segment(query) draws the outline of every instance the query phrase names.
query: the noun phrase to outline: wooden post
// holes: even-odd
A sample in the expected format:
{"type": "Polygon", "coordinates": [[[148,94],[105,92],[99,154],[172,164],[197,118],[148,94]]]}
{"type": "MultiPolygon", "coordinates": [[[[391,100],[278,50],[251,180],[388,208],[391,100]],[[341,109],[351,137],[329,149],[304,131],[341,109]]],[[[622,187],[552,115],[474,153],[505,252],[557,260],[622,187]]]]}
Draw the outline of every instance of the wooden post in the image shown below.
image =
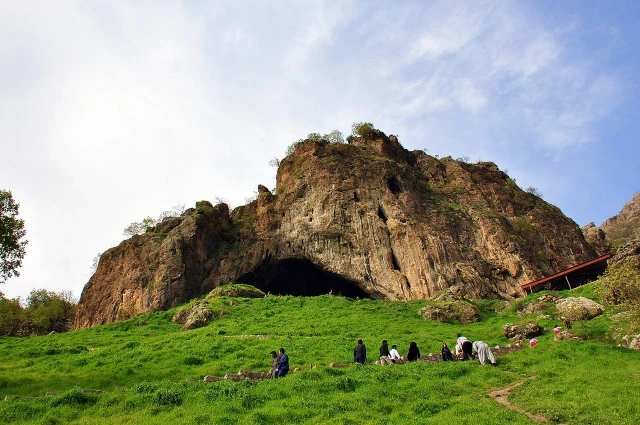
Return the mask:
{"type": "Polygon", "coordinates": [[[570,291],[572,288],[569,280],[567,275],[565,275],[565,278],[569,286],[570,291]]]}

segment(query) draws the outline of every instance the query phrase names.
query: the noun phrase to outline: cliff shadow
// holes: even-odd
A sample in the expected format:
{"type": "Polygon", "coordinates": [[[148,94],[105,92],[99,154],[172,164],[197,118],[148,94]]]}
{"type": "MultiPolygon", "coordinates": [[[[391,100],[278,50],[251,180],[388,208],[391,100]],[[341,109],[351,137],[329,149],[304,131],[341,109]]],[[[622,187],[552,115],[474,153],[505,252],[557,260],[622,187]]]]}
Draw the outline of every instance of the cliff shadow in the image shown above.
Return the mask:
{"type": "Polygon", "coordinates": [[[327,295],[330,291],[334,295],[340,295],[353,298],[370,298],[370,296],[355,283],[336,274],[325,271],[308,260],[302,259],[287,259],[274,261],[267,259],[251,272],[244,275],[237,279],[238,283],[250,284],[264,291],[276,295],[310,296],[327,295]]]}

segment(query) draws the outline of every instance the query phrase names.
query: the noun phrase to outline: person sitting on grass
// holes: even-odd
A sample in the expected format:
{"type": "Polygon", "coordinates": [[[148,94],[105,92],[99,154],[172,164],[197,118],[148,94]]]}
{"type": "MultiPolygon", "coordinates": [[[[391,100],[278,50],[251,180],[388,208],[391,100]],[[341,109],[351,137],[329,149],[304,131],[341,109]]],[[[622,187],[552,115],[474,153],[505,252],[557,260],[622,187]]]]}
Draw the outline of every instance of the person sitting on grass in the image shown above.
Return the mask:
{"type": "Polygon", "coordinates": [[[392,348],[389,353],[389,357],[393,363],[401,363],[404,361],[403,360],[398,351],[396,345],[392,345],[392,348]]]}
{"type": "Polygon", "coordinates": [[[381,346],[379,350],[380,357],[379,359],[381,364],[383,364],[383,365],[392,363],[392,362],[389,355],[390,354],[387,340],[383,340],[381,346]]]}
{"type": "Polygon", "coordinates": [[[272,358],[272,365],[270,374],[272,378],[277,378],[279,360],[276,351],[271,351],[270,354],[272,358]]]}
{"type": "Polygon", "coordinates": [[[362,339],[358,339],[357,345],[354,349],[354,362],[360,364],[364,364],[366,360],[366,345],[364,344],[362,339]]]}
{"type": "Polygon", "coordinates": [[[285,352],[284,348],[280,348],[279,351],[278,364],[278,368],[277,377],[283,377],[288,373],[289,369],[289,360],[287,354],[285,354],[285,352]]]}
{"type": "Polygon", "coordinates": [[[416,342],[411,342],[410,345],[407,356],[407,358],[409,362],[416,361],[420,358],[420,352],[416,342]]]}
{"type": "Polygon", "coordinates": [[[443,361],[453,361],[453,356],[451,352],[446,343],[443,343],[441,352],[443,361]]]}
{"type": "Polygon", "coordinates": [[[485,342],[481,341],[476,341],[472,343],[472,348],[477,354],[478,359],[481,365],[485,365],[486,360],[488,359],[492,366],[496,366],[496,362],[494,357],[489,347],[485,342]]]}

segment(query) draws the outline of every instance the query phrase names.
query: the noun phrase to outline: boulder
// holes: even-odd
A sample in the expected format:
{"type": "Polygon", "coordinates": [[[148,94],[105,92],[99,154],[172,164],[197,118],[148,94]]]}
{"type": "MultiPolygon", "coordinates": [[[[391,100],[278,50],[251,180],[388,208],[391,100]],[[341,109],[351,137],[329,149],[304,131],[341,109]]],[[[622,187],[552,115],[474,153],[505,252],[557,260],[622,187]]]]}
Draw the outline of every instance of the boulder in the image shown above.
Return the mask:
{"type": "Polygon", "coordinates": [[[522,341],[526,339],[529,339],[542,334],[543,328],[535,322],[530,322],[525,324],[517,324],[509,323],[505,324],[502,328],[504,336],[515,341],[522,341]]]}
{"type": "Polygon", "coordinates": [[[609,264],[613,264],[621,262],[629,258],[640,257],[640,239],[634,239],[627,242],[618,248],[615,255],[609,260],[609,264]]]}
{"type": "Polygon", "coordinates": [[[259,380],[269,378],[270,374],[269,372],[265,372],[245,371],[242,370],[238,372],[238,375],[244,377],[256,380],[259,380]]]}
{"type": "Polygon", "coordinates": [[[636,350],[640,350],[640,334],[636,334],[638,335],[626,335],[622,337],[621,344],[624,347],[636,350]]]}
{"type": "Polygon", "coordinates": [[[554,303],[561,299],[562,297],[558,295],[546,294],[543,295],[537,298],[538,303],[554,303]]]}
{"type": "Polygon", "coordinates": [[[568,297],[570,298],[561,299],[556,302],[556,309],[566,318],[573,322],[583,320],[589,320],[603,313],[604,309],[602,305],[594,301],[584,297],[568,297]]]}
{"type": "Polygon", "coordinates": [[[427,320],[432,320],[447,323],[458,322],[462,324],[467,324],[476,322],[480,320],[478,313],[473,305],[464,301],[454,301],[452,302],[448,302],[432,304],[426,306],[418,311],[418,315],[427,320]]]}
{"type": "Polygon", "coordinates": [[[202,300],[194,303],[188,308],[178,311],[174,316],[172,320],[177,323],[184,324],[183,329],[187,330],[199,328],[207,325],[216,315],[214,311],[209,306],[207,302],[202,300]]]}

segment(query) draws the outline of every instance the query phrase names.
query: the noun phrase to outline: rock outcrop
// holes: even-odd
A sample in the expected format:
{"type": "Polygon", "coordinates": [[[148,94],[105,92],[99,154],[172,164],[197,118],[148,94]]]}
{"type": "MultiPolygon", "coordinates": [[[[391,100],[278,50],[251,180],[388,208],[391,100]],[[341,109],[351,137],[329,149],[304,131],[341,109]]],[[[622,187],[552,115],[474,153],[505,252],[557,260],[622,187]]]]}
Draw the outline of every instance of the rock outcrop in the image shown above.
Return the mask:
{"type": "Polygon", "coordinates": [[[598,316],[603,313],[604,309],[602,305],[594,301],[584,297],[571,297],[567,298],[561,299],[556,302],[556,307],[560,314],[568,318],[572,321],[589,320],[598,316]]]}
{"type": "Polygon", "coordinates": [[[610,240],[620,240],[625,242],[634,239],[640,239],[640,192],[637,192],[632,198],[621,210],[617,215],[608,219],[601,224],[600,228],[606,233],[610,240]]]}
{"type": "Polygon", "coordinates": [[[606,220],[597,228],[593,222],[588,224],[582,228],[584,234],[586,239],[596,250],[600,255],[610,251],[612,247],[617,248],[629,242],[640,240],[640,192],[637,192],[632,198],[621,210],[618,214],[606,220]]]}
{"type": "Polygon", "coordinates": [[[543,330],[536,322],[530,322],[525,324],[518,324],[508,323],[502,326],[503,333],[505,337],[519,342],[538,336],[542,334],[543,330]]]}
{"type": "Polygon", "coordinates": [[[170,308],[230,282],[245,283],[275,294],[314,295],[329,293],[396,300],[425,299],[450,288],[466,298],[520,296],[520,285],[595,257],[596,253],[586,242],[578,226],[554,206],[520,188],[492,162],[469,164],[449,158],[438,159],[419,151],[405,151],[396,138],[375,130],[363,137],[352,138],[348,144],[308,141],[298,143],[293,153],[282,160],[277,173],[277,195],[260,185],[256,201],[229,212],[227,205],[201,202],[180,217],[168,218],[149,232],[125,241],[103,254],[97,270],[82,293],[75,324],[76,328],[94,326],[145,312],[170,308]]]}
{"type": "Polygon", "coordinates": [[[427,320],[438,321],[444,323],[451,323],[458,322],[463,325],[473,323],[479,321],[480,317],[473,305],[465,301],[451,301],[449,302],[439,303],[435,305],[427,305],[418,311],[419,316],[427,320]]]}

